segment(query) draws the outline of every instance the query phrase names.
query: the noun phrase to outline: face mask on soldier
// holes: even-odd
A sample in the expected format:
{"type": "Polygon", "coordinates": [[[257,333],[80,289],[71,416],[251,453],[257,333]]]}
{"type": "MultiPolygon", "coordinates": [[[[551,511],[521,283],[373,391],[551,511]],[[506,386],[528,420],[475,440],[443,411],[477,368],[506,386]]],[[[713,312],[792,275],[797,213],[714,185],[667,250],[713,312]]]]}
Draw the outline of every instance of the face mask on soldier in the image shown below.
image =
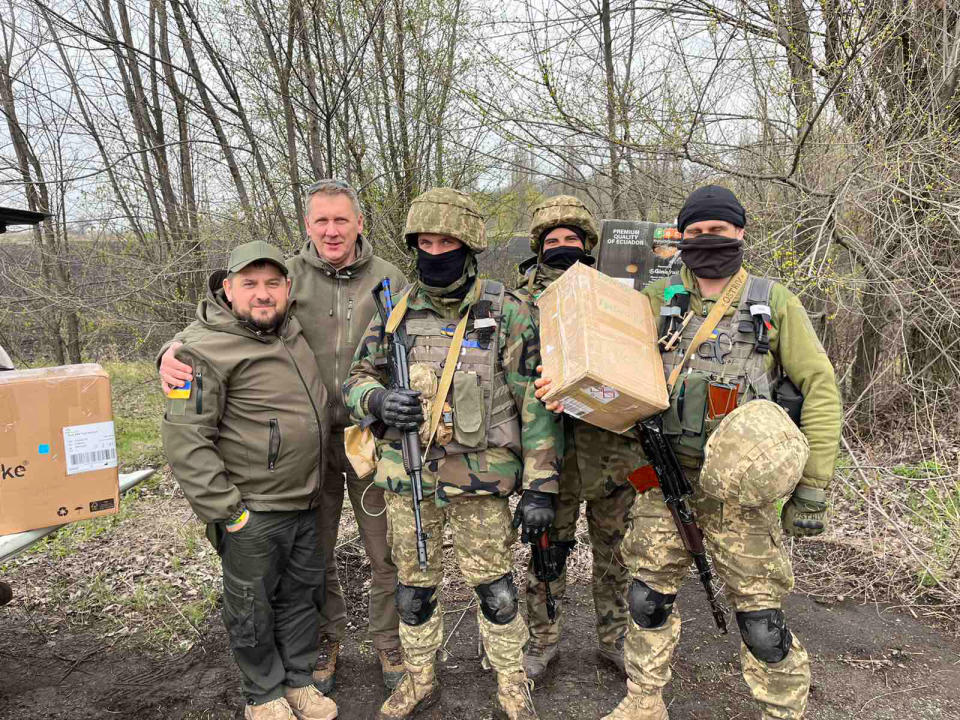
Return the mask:
{"type": "Polygon", "coordinates": [[[454,250],[438,254],[432,254],[417,248],[417,268],[420,279],[425,285],[435,288],[445,288],[457,281],[463,274],[466,260],[470,249],[464,245],[454,250]]]}
{"type": "Polygon", "coordinates": [[[543,263],[550,267],[561,270],[567,270],[576,263],[582,261],[587,256],[585,252],[582,248],[574,246],[559,246],[544,250],[543,255],[543,263]]]}
{"type": "Polygon", "coordinates": [[[743,243],[740,239],[721,235],[701,234],[694,238],[684,239],[680,242],[681,260],[696,276],[709,279],[718,279],[732,276],[741,268],[743,257],[743,243]]]}

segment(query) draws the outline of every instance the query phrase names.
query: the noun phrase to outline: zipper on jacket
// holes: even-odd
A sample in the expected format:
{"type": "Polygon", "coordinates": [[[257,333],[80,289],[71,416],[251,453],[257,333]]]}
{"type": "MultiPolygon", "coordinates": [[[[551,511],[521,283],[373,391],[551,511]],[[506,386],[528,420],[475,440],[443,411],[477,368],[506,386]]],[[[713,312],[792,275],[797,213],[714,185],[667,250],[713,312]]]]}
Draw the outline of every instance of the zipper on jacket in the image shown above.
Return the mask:
{"type": "Polygon", "coordinates": [[[318,464],[318,488],[322,488],[323,484],[323,472],[324,460],[323,453],[325,449],[323,446],[323,426],[320,411],[293,355],[282,336],[279,337],[280,342],[287,354],[299,378],[314,412],[317,423],[318,437],[318,441],[321,452],[320,462],[318,464]]]}
{"type": "Polygon", "coordinates": [[[279,455],[281,443],[281,436],[278,418],[271,418],[269,421],[269,435],[268,458],[268,468],[271,472],[275,470],[276,465],[279,455]]]}
{"type": "Polygon", "coordinates": [[[352,327],[351,323],[352,313],[354,302],[354,298],[351,296],[348,301],[348,305],[346,317],[347,329],[347,340],[348,344],[352,343],[352,327]]]}
{"type": "MultiPolygon", "coordinates": [[[[334,304],[338,312],[335,351],[335,378],[337,383],[342,382],[340,371],[340,354],[342,323],[339,316],[341,296],[341,288],[342,284],[340,278],[339,273],[335,276],[336,284],[336,298],[334,304]]],[[[334,399],[328,397],[328,404],[334,399]]]]}
{"type": "Polygon", "coordinates": [[[198,370],[195,377],[196,392],[195,399],[195,410],[197,415],[202,415],[203,409],[203,404],[202,400],[203,390],[202,371],[198,370]]]}

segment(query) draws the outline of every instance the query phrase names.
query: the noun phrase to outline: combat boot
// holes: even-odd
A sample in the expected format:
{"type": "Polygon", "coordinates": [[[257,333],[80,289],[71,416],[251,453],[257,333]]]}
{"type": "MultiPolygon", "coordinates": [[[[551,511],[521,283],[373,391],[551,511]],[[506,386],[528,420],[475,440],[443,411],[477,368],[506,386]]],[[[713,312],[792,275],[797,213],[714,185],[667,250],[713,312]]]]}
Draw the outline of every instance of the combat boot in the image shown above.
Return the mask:
{"type": "Polygon", "coordinates": [[[541,644],[535,639],[531,639],[523,658],[523,668],[528,679],[537,680],[543,676],[552,662],[556,659],[559,653],[559,648],[558,643],[546,644],[541,644]]]}
{"type": "Polygon", "coordinates": [[[390,649],[378,649],[377,652],[380,662],[382,671],[383,681],[386,688],[391,690],[395,689],[402,678],[405,670],[402,652],[400,648],[392,648],[390,649]]]}
{"type": "Polygon", "coordinates": [[[649,692],[627,679],[627,695],[611,713],[605,716],[601,720],[670,720],[660,690],[649,692]]]}
{"type": "Polygon", "coordinates": [[[532,682],[528,680],[524,671],[512,673],[498,673],[497,679],[498,683],[498,691],[497,696],[500,708],[500,717],[509,720],[538,720],[539,718],[533,704],[530,689],[532,682]]]}
{"type": "Polygon", "coordinates": [[[621,636],[613,646],[602,644],[599,647],[598,654],[601,659],[618,669],[622,674],[626,674],[624,655],[624,638],[621,636]]]}
{"type": "Polygon", "coordinates": [[[297,720],[335,720],[338,715],[338,708],[334,701],[328,698],[313,685],[309,685],[299,688],[285,688],[285,697],[297,720]]]}
{"type": "Polygon", "coordinates": [[[413,717],[418,713],[434,705],[440,698],[439,684],[436,679],[434,662],[420,667],[406,664],[406,671],[395,689],[381,707],[376,720],[394,720],[413,717]]]}
{"type": "Polygon", "coordinates": [[[336,667],[341,645],[339,641],[324,639],[319,642],[319,653],[316,668],[312,674],[313,683],[321,693],[327,694],[334,688],[336,667]]]}
{"type": "Polygon", "coordinates": [[[244,712],[244,720],[296,720],[296,717],[286,699],[282,697],[272,701],[258,705],[246,705],[244,712]]]}

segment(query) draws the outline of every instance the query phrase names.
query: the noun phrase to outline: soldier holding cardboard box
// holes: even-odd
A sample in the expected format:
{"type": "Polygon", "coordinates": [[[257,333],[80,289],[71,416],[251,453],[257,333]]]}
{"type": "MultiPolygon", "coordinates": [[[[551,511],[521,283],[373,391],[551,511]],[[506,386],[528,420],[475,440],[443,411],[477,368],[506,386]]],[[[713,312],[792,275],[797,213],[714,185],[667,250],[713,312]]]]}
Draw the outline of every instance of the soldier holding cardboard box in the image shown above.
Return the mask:
{"type": "MultiPolygon", "coordinates": [[[[593,555],[593,588],[600,656],[624,671],[623,646],[627,618],[626,591],[631,577],[619,554],[635,492],[628,479],[640,450],[639,442],[630,435],[620,435],[567,415],[564,419],[564,459],[554,525],[550,531],[550,552],[553,556],[552,572],[545,580],[536,576],[532,559],[528,569],[526,597],[530,638],[524,657],[524,666],[529,678],[540,678],[558,654],[562,615],[562,602],[554,619],[549,618],[544,582],[549,582],[552,596],[562,600],[566,585],[566,558],[575,544],[576,527],[581,503],[586,501],[586,512],[593,555]]],[[[576,263],[593,264],[591,252],[598,242],[598,230],[594,219],[583,203],[573,196],[560,195],[549,198],[534,209],[530,229],[530,245],[537,256],[521,265],[517,294],[533,304],[550,284],[576,263]]]]}
{"type": "MultiPolygon", "coordinates": [[[[741,636],[740,655],[743,675],[766,720],[797,720],[804,715],[810,683],[810,666],[806,650],[788,628],[780,603],[793,587],[793,574],[779,531],[798,537],[820,534],[825,528],[826,490],[832,479],[843,415],[833,369],[798,298],[782,285],[747,273],[742,267],[745,211],[733,193],[719,186],[706,186],[691,193],[680,213],[682,273],[649,286],[644,291],[662,322],[661,352],[672,406],[663,414],[663,433],[670,441],[693,488],[690,504],[736,617],[741,636]],[[786,498],[779,518],[776,502],[786,498]]],[[[631,615],[625,646],[628,694],[606,720],[666,720],[668,714],[660,692],[671,677],[670,662],[682,626],[673,602],[692,562],[660,492],[650,489],[638,495],[621,552],[634,579],[627,595],[631,615]]]]}
{"type": "Polygon", "coordinates": [[[257,241],[238,246],[230,255],[228,270],[212,274],[207,295],[197,308],[198,326],[175,354],[192,367],[193,382],[170,393],[161,429],[164,448],[176,479],[221,555],[224,587],[223,614],[234,657],[242,673],[246,720],[331,720],[337,716],[337,706],[314,686],[312,675],[318,656],[318,618],[313,599],[323,580],[323,556],[319,548],[316,506],[329,430],[325,404],[327,395],[299,321],[289,311],[290,278],[280,250],[265,242],[257,241]]]}

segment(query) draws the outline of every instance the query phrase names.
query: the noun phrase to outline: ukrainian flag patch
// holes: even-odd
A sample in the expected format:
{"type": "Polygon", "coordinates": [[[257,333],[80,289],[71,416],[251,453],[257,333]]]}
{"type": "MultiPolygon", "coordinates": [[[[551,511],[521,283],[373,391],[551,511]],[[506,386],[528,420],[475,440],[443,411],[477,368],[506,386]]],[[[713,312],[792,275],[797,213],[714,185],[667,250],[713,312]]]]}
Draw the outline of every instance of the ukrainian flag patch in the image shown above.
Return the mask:
{"type": "Polygon", "coordinates": [[[168,395],[168,399],[188,399],[191,397],[192,385],[192,381],[187,381],[183,387],[171,389],[168,395]]]}

